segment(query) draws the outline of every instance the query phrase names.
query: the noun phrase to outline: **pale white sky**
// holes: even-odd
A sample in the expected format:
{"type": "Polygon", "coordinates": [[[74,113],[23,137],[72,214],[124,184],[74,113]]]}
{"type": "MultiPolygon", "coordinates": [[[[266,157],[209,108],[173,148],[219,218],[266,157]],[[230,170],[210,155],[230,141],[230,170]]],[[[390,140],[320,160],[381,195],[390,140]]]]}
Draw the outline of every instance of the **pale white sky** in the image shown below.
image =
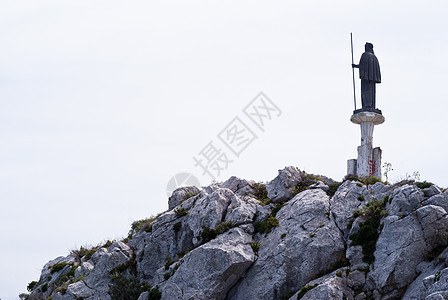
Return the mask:
{"type": "Polygon", "coordinates": [[[389,175],[395,181],[417,170],[422,178],[444,187],[448,185],[446,151],[448,145],[446,135],[448,48],[447,1],[212,1],[97,1],[5,0],[0,2],[0,200],[0,299],[16,299],[30,281],[37,280],[44,263],[82,245],[98,243],[105,239],[125,237],[133,220],[144,218],[167,209],[166,187],[170,178],[180,172],[194,173],[204,185],[211,182],[194,164],[193,157],[211,141],[219,141],[217,136],[235,116],[243,116],[242,109],[262,90],[282,111],[281,116],[269,122],[264,133],[257,130],[258,138],[243,151],[217,180],[223,181],[232,175],[262,181],[272,180],[285,165],[293,165],[312,173],[320,173],[339,180],[345,175],[347,159],[356,158],[356,148],[360,143],[360,129],[349,121],[353,106],[349,32],[354,32],[355,60],[359,60],[365,42],[370,41],[380,62],[383,82],[377,88],[377,103],[387,121],[375,129],[374,144],[382,148],[384,161],[391,162],[395,170],[389,175]]]}

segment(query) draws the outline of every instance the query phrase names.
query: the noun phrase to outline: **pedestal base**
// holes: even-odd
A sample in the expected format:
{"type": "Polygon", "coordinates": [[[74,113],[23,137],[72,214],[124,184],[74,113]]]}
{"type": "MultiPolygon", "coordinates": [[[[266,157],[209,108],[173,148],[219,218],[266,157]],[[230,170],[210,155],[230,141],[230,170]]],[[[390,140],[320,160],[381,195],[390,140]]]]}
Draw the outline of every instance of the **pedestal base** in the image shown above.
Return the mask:
{"type": "Polygon", "coordinates": [[[357,159],[348,160],[347,165],[347,175],[354,175],[361,177],[374,176],[381,179],[381,158],[382,152],[379,147],[373,148],[373,136],[374,126],[377,125],[382,124],[385,120],[384,116],[382,116],[381,111],[377,110],[379,112],[357,110],[354,115],[351,116],[351,122],[361,125],[361,144],[357,149],[358,155],[357,159]]]}

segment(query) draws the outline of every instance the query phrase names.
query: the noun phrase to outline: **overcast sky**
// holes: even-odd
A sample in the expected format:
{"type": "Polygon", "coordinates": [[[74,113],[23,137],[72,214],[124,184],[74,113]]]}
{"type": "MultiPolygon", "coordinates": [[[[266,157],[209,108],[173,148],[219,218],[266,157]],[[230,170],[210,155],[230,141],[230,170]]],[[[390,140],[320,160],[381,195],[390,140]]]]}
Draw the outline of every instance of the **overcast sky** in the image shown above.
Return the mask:
{"type": "Polygon", "coordinates": [[[372,42],[381,66],[383,82],[377,86],[377,104],[387,121],[374,129],[374,145],[382,147],[384,160],[393,164],[390,180],[396,181],[417,170],[424,179],[448,187],[447,136],[448,22],[446,1],[244,1],[124,1],[2,0],[0,4],[0,200],[0,299],[15,299],[31,280],[38,280],[41,268],[48,261],[82,245],[93,245],[105,240],[125,237],[132,222],[167,209],[167,183],[175,175],[183,172],[192,173],[204,186],[212,181],[192,160],[211,142],[232,160],[215,180],[222,181],[233,175],[258,181],[271,181],[282,167],[292,165],[311,173],[323,174],[340,181],[345,176],[347,159],[356,158],[356,148],[360,143],[360,128],[349,121],[354,108],[353,99],[350,47],[350,31],[354,34],[355,62],[359,61],[365,42],[372,42]],[[236,117],[248,127],[256,138],[236,157],[217,137],[236,117]],[[242,111],[262,91],[282,111],[266,121],[262,131],[242,111]]]}

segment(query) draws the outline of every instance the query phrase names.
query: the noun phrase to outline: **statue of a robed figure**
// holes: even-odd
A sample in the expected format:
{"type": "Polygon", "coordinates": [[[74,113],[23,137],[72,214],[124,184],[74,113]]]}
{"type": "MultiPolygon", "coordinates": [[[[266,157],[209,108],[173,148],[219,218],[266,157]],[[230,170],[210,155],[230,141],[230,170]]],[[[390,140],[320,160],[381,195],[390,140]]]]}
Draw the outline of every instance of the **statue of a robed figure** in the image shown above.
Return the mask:
{"type": "Polygon", "coordinates": [[[365,51],[362,55],[359,64],[354,64],[353,55],[353,40],[351,35],[352,65],[353,86],[355,110],[350,119],[352,123],[360,125],[361,131],[361,145],[357,147],[358,156],[357,159],[351,159],[347,161],[347,175],[353,175],[359,177],[373,176],[381,179],[381,163],[382,151],[380,147],[373,147],[373,136],[374,126],[384,123],[385,119],[380,110],[376,106],[376,84],[381,82],[381,77],[379,63],[374,53],[372,43],[365,43],[365,51]],[[359,76],[361,80],[361,93],[362,109],[356,109],[356,99],[355,76],[354,68],[359,68],[359,76]]]}
{"type": "Polygon", "coordinates": [[[352,64],[352,68],[359,68],[359,76],[361,80],[361,92],[362,110],[358,111],[370,111],[382,114],[381,111],[376,108],[376,84],[381,82],[381,76],[379,63],[377,58],[374,53],[373,48],[373,44],[369,43],[365,43],[365,51],[362,55],[360,61],[358,65],[352,64]]]}

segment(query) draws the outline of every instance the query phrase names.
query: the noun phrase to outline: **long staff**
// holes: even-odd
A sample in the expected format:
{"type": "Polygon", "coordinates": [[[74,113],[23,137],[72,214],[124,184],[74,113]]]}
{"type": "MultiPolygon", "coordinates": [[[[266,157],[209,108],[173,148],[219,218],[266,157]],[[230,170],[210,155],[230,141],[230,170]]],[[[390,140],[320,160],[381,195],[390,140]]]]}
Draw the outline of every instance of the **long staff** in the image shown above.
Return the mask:
{"type": "Polygon", "coordinates": [[[354,101],[355,111],[356,109],[356,100],[355,83],[355,77],[353,63],[354,65],[353,50],[353,42],[352,33],[350,33],[351,41],[351,48],[352,64],[352,69],[353,85],[354,101]]]}

